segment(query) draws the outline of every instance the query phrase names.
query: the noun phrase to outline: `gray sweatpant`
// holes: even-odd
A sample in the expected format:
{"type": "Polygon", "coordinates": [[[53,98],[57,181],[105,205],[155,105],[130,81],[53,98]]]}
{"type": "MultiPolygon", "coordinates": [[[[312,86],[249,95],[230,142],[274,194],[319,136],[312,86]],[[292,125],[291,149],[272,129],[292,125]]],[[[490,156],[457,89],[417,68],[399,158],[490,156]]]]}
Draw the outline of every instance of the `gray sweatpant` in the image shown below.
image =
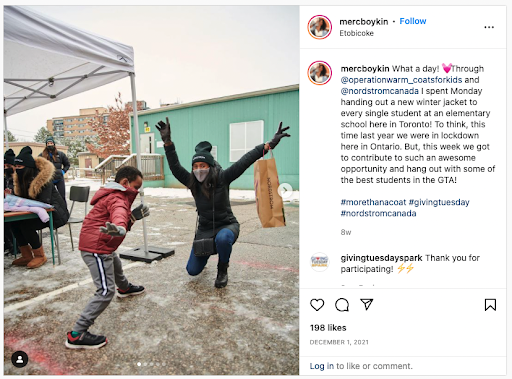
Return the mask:
{"type": "Polygon", "coordinates": [[[123,273],[121,260],[115,252],[111,254],[99,254],[86,252],[82,251],[81,254],[83,259],[90,271],[94,283],[97,289],[95,294],[89,301],[87,305],[81,314],[72,331],[81,333],[87,331],[90,326],[94,324],[95,319],[106,309],[115,295],[116,286],[124,291],[129,288],[129,283],[123,273]]]}

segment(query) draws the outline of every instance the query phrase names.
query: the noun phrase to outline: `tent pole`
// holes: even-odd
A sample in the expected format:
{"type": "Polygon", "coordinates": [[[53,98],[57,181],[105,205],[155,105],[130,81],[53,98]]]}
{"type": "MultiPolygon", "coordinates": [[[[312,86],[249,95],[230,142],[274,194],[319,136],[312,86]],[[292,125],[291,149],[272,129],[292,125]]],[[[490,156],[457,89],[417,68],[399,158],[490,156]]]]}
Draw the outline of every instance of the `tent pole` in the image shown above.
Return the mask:
{"type": "Polygon", "coordinates": [[[7,151],[9,148],[8,134],[7,125],[7,121],[6,114],[4,111],[4,134],[6,149],[7,151]]]}
{"type": "MultiPolygon", "coordinates": [[[[140,137],[138,121],[137,100],[136,96],[135,79],[135,74],[132,72],[129,73],[130,77],[132,96],[132,103],[134,124],[136,145],[137,159],[137,164],[138,168],[142,171],[141,157],[140,150],[140,137]]],[[[142,219],[143,223],[144,247],[144,252],[148,255],[147,230],[146,223],[146,219],[144,218],[142,219]]],[[[141,203],[144,204],[144,195],[143,190],[140,193],[141,199],[141,203]]]]}

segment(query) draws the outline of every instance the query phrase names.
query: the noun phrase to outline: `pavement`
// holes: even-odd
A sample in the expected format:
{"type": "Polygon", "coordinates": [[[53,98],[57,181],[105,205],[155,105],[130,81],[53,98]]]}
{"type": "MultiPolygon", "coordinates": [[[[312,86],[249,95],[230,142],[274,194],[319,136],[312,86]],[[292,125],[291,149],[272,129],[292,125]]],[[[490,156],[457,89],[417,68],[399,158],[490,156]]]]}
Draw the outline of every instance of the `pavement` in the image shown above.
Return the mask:
{"type": "MultiPolygon", "coordinates": [[[[150,245],[175,249],[175,255],[150,264],[123,260],[124,272],[130,282],[145,286],[146,292],[140,296],[115,298],[91,328],[90,333],[107,335],[108,345],[98,350],[69,350],[64,345],[66,336],[95,290],[87,268],[77,250],[80,224],[73,225],[71,230],[76,251],[72,251],[68,225],[59,230],[59,236],[62,265],[52,266],[49,233],[43,233],[43,244],[49,262],[35,270],[11,266],[12,256],[4,257],[4,375],[55,375],[59,374],[82,375],[299,375],[299,203],[284,205],[288,226],[281,228],[262,228],[257,215],[254,201],[232,201],[233,211],[241,225],[241,232],[231,255],[228,286],[223,289],[213,288],[216,275],[217,256],[212,257],[202,274],[194,277],[188,275],[185,268],[194,234],[196,214],[193,199],[176,199],[157,196],[145,196],[152,213],[147,220],[148,240],[150,245]],[[15,368],[11,362],[12,353],[20,349],[28,354],[29,362],[24,368],[15,368]]],[[[142,223],[138,221],[117,252],[143,245],[142,223]]],[[[82,204],[75,204],[72,216],[77,217],[84,213],[82,204]]]]}

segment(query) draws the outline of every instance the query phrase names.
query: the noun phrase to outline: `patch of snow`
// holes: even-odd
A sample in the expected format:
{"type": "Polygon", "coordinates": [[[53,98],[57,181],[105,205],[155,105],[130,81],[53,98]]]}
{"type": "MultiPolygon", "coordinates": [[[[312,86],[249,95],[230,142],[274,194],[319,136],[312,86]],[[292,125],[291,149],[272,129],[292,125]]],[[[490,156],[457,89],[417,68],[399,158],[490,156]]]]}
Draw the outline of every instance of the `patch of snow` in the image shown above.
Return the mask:
{"type": "MultiPolygon", "coordinates": [[[[255,192],[252,190],[230,190],[230,199],[235,200],[250,200],[254,201],[255,199],[255,192]]],[[[292,202],[298,202],[299,200],[299,191],[293,191],[293,194],[285,199],[283,199],[285,203],[292,202]]]]}
{"type": "Polygon", "coordinates": [[[191,192],[187,189],[181,188],[164,188],[161,187],[157,188],[145,188],[143,193],[147,196],[160,197],[171,198],[191,198],[192,196],[191,192]]]}
{"type": "MultiPolygon", "coordinates": [[[[191,198],[192,196],[191,192],[187,189],[181,188],[145,188],[144,193],[146,196],[184,199],[185,198],[191,198]]],[[[230,199],[235,200],[242,200],[255,201],[255,192],[252,190],[240,190],[230,189],[230,199]]],[[[286,202],[298,202],[299,198],[299,191],[293,191],[293,195],[283,200],[286,202]]]]}
{"type": "Polygon", "coordinates": [[[76,178],[76,179],[68,181],[65,182],[66,188],[66,192],[69,193],[69,187],[73,186],[77,186],[84,187],[89,186],[91,192],[99,190],[101,186],[101,181],[98,179],[76,178]]]}

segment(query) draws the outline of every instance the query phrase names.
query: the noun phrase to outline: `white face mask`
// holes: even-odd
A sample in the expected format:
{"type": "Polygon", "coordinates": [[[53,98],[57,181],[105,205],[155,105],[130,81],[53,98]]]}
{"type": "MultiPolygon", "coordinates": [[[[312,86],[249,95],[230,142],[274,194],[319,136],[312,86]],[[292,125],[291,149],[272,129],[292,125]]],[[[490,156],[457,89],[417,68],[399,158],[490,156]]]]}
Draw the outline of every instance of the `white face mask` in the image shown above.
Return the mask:
{"type": "Polygon", "coordinates": [[[206,168],[208,169],[201,169],[193,170],[193,172],[197,180],[202,183],[206,178],[209,172],[210,168],[206,168]]]}

